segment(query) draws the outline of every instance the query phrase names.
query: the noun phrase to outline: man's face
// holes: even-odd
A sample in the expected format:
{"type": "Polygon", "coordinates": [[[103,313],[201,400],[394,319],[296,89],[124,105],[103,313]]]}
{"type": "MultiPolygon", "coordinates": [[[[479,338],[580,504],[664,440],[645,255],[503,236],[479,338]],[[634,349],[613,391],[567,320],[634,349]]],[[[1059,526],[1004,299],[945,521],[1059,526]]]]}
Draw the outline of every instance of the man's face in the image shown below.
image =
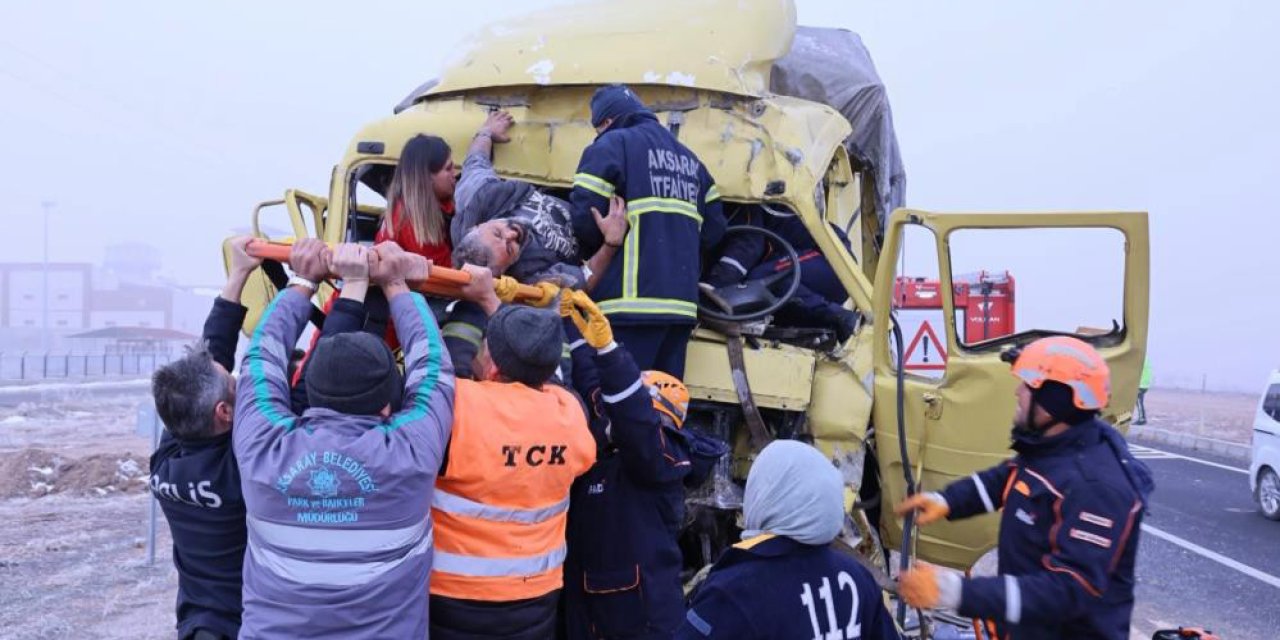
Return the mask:
{"type": "Polygon", "coordinates": [[[1052,422],[1052,418],[1041,406],[1036,406],[1029,416],[1029,411],[1033,405],[1032,398],[1032,388],[1025,384],[1021,384],[1017,387],[1016,396],[1016,410],[1014,420],[1014,426],[1019,429],[1030,431],[1035,431],[1052,422]]]}
{"type": "Polygon", "coordinates": [[[479,225],[477,229],[480,240],[488,250],[490,258],[489,267],[495,276],[504,274],[519,257],[523,239],[524,229],[520,225],[504,219],[490,221],[479,225]]]}
{"type": "Polygon", "coordinates": [[[612,124],[614,120],[613,118],[605,118],[599,126],[595,127],[597,134],[602,134],[609,129],[612,124]]]}

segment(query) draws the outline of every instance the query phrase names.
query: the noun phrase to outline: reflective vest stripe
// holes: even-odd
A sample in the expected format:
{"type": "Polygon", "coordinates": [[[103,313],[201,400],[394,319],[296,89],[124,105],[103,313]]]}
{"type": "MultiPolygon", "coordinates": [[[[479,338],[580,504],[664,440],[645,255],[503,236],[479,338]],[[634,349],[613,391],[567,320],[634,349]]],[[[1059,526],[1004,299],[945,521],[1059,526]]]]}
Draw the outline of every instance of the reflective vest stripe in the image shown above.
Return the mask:
{"type": "MultiPolygon", "coordinates": [[[[337,586],[347,587],[368,584],[378,579],[384,574],[408,562],[431,552],[433,537],[429,529],[426,534],[401,557],[390,560],[371,562],[314,561],[295,558],[272,550],[255,540],[256,535],[250,535],[247,547],[249,557],[256,565],[282,579],[299,584],[337,586]]],[[[355,531],[330,531],[337,534],[362,533],[355,531]]],[[[427,571],[425,563],[422,570],[427,571]]]]}
{"type": "Polygon", "coordinates": [[[455,515],[477,518],[494,522],[513,522],[525,524],[538,524],[568,511],[570,501],[568,496],[559,502],[543,508],[531,509],[506,508],[479,503],[447,492],[437,488],[433,494],[432,508],[455,515]]]}
{"type": "Polygon", "coordinates": [[[339,553],[365,553],[389,551],[406,547],[420,542],[424,535],[430,535],[431,521],[426,517],[419,523],[405,528],[382,530],[321,529],[272,523],[248,514],[246,521],[248,528],[261,543],[277,548],[310,552],[339,553]]]}
{"type": "Polygon", "coordinates": [[[646,298],[635,297],[629,298],[624,297],[600,302],[598,306],[605,315],[628,313],[645,314],[668,314],[684,316],[692,318],[697,318],[697,304],[692,302],[674,299],[646,298]]]}
{"type": "Polygon", "coordinates": [[[613,196],[616,190],[615,186],[602,178],[588,173],[578,173],[574,175],[573,187],[581,187],[606,198],[613,196]]]}
{"type": "Polygon", "coordinates": [[[483,339],[483,331],[479,328],[468,323],[460,322],[452,322],[445,325],[442,331],[442,335],[447,338],[455,338],[460,339],[479,347],[483,339]]]}
{"type": "Polygon", "coordinates": [[[704,200],[705,203],[710,203],[721,198],[720,194],[716,185],[713,185],[709,188],[704,200]]]}
{"type": "Polygon", "coordinates": [[[434,555],[433,570],[437,572],[476,577],[515,577],[539,574],[561,568],[568,550],[563,544],[548,553],[539,555],[515,557],[483,557],[458,554],[437,550],[434,555]]]}
{"type": "Polygon", "coordinates": [[[624,237],[624,244],[622,288],[623,297],[636,297],[638,289],[639,252],[641,222],[638,213],[633,213],[629,211],[627,215],[630,228],[628,233],[624,237]]]}
{"type": "Polygon", "coordinates": [[[607,403],[611,404],[615,404],[624,400],[640,390],[643,386],[643,380],[638,377],[633,384],[616,394],[602,394],[602,400],[607,403]]]}
{"type": "Polygon", "coordinates": [[[438,509],[432,509],[432,517],[435,523],[436,548],[441,551],[498,557],[543,552],[564,544],[567,519],[564,513],[552,516],[548,520],[531,524],[514,521],[496,521],[483,518],[449,513],[438,509]]]}
{"type": "Polygon", "coordinates": [[[657,212],[679,214],[693,218],[701,225],[702,217],[695,205],[683,200],[669,198],[647,197],[628,202],[627,209],[628,215],[638,215],[657,212]]]}
{"type": "Polygon", "coordinates": [[[430,591],[433,596],[443,596],[453,598],[492,602],[519,600],[541,597],[563,587],[563,566],[558,566],[539,574],[514,577],[507,576],[495,577],[470,576],[432,570],[430,591]]]}

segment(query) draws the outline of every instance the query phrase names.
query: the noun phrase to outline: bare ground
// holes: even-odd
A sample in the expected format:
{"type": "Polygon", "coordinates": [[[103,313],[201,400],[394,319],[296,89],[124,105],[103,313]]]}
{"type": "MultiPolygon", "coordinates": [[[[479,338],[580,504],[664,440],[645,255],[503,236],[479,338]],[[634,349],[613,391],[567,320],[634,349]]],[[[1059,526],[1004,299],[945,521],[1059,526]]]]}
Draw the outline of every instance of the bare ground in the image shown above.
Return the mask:
{"type": "MultiPolygon", "coordinates": [[[[173,637],[176,573],[170,561],[167,525],[159,514],[156,561],[148,567],[145,544],[149,504],[145,483],[150,440],[135,434],[136,409],[147,397],[140,391],[97,396],[73,391],[68,393],[41,393],[24,403],[0,407],[0,521],[5,523],[0,530],[0,637],[18,640],[84,636],[105,638],[156,639],[173,637]]],[[[1151,425],[1247,443],[1257,398],[1240,394],[1212,394],[1156,388],[1146,396],[1151,425]]]]}

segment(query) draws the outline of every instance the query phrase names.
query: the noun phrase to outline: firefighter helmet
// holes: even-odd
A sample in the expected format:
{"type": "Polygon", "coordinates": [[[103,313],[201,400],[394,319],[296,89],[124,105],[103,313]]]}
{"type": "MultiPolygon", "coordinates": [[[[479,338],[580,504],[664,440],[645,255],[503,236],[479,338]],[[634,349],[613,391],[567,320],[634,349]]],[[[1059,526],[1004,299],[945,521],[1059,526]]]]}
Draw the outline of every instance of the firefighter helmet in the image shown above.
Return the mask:
{"type": "Polygon", "coordinates": [[[1013,373],[1032,389],[1039,389],[1045,381],[1054,381],[1071,387],[1074,405],[1080,410],[1100,410],[1108,404],[1110,391],[1110,376],[1108,364],[1091,345],[1079,339],[1065,336],[1054,336],[1034,341],[1014,354],[1013,373]]]}
{"type": "Polygon", "coordinates": [[[690,395],[685,385],[678,378],[661,371],[652,370],[643,372],[643,382],[648,388],[655,409],[671,418],[677,428],[682,428],[688,409],[690,395]]]}

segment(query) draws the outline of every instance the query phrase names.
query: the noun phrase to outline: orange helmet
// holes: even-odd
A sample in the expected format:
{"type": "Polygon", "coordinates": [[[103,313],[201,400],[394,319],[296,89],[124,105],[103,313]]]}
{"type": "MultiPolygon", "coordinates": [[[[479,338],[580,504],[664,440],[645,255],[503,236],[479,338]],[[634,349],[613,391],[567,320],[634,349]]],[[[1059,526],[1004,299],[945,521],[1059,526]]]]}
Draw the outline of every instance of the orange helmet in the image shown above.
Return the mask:
{"type": "Polygon", "coordinates": [[[1013,373],[1032,389],[1039,389],[1046,380],[1058,382],[1071,388],[1074,405],[1080,410],[1100,410],[1108,404],[1110,391],[1110,376],[1108,364],[1091,345],[1079,339],[1065,336],[1056,336],[1036,340],[1014,354],[1013,373]]]}
{"type": "Polygon", "coordinates": [[[670,417],[678,428],[682,428],[688,409],[690,396],[687,388],[678,378],[661,371],[652,370],[643,372],[643,382],[647,386],[653,401],[653,405],[655,409],[670,417]]]}

